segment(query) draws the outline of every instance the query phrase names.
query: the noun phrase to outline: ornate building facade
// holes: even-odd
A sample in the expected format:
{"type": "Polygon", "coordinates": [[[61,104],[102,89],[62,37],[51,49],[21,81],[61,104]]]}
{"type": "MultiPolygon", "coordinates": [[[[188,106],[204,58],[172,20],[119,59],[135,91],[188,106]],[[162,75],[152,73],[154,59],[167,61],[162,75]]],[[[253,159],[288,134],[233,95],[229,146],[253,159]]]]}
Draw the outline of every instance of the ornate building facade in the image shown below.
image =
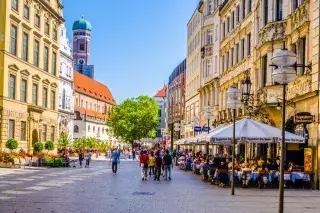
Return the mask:
{"type": "Polygon", "coordinates": [[[109,89],[106,85],[100,83],[74,70],[74,80],[75,98],[74,96],[75,104],[75,117],[73,131],[73,135],[74,139],[81,138],[89,137],[93,137],[99,140],[103,141],[112,142],[113,139],[106,124],[106,120],[108,116],[108,113],[116,103],[109,89]]]}
{"type": "Polygon", "coordinates": [[[184,134],[185,133],[184,128],[184,122],[182,122],[184,119],[185,106],[184,108],[185,100],[185,85],[186,63],[186,59],[185,59],[176,67],[172,73],[169,78],[169,82],[167,91],[167,100],[168,106],[167,104],[168,118],[168,127],[170,128],[171,132],[171,138],[175,139],[180,138],[180,133],[184,134]],[[173,129],[176,122],[180,129],[180,130],[181,131],[177,132],[173,129]]]}
{"type": "Polygon", "coordinates": [[[202,20],[202,14],[196,9],[193,14],[187,25],[187,57],[186,62],[187,66],[186,75],[186,84],[185,107],[185,126],[183,135],[187,137],[194,134],[193,128],[191,120],[194,119],[200,120],[200,97],[198,89],[200,88],[200,81],[201,59],[201,48],[202,36],[201,32],[202,20]]]}
{"type": "Polygon", "coordinates": [[[59,135],[63,132],[68,134],[69,138],[73,139],[73,129],[74,105],[74,101],[73,94],[74,96],[73,77],[73,66],[72,49],[66,34],[67,32],[65,25],[62,25],[60,35],[60,65],[59,80],[60,78],[59,87],[59,115],[58,119],[59,127],[59,135]]]}
{"type": "Polygon", "coordinates": [[[31,0],[27,1],[19,0],[1,0],[0,5],[1,10],[0,13],[0,70],[1,75],[0,80],[0,110],[1,120],[0,149],[3,149],[6,141],[11,138],[16,139],[19,143],[19,147],[29,152],[33,150],[33,143],[40,141],[50,141],[57,142],[58,126],[58,107],[57,105],[58,95],[60,54],[60,26],[64,21],[62,14],[63,7],[59,1],[31,0]]]}

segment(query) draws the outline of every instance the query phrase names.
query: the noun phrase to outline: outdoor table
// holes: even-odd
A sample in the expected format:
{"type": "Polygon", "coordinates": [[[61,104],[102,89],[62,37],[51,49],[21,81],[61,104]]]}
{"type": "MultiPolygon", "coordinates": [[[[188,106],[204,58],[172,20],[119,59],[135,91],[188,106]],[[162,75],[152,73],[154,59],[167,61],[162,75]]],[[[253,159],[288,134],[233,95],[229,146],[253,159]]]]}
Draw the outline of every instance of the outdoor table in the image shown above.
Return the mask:
{"type": "Polygon", "coordinates": [[[310,175],[302,172],[292,172],[290,176],[291,181],[292,181],[294,184],[296,180],[302,180],[308,182],[310,182],[310,175]]]}

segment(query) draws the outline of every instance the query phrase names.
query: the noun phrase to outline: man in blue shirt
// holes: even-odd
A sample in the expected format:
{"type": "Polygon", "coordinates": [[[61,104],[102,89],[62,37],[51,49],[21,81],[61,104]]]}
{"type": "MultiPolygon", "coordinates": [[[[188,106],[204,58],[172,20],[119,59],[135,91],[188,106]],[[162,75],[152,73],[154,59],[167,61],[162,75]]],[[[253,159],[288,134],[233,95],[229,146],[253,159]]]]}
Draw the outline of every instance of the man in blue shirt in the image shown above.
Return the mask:
{"type": "Polygon", "coordinates": [[[117,165],[119,161],[119,155],[117,151],[116,152],[116,148],[112,153],[110,159],[110,163],[112,159],[112,170],[115,175],[116,175],[117,169],[117,165]]]}

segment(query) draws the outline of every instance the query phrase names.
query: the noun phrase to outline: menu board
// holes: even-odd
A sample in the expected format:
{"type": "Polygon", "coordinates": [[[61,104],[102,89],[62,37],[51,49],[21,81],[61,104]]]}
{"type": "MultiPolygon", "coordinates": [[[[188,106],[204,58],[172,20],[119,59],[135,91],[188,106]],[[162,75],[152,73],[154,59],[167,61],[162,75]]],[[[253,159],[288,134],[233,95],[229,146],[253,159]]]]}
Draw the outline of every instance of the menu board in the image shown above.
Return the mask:
{"type": "Polygon", "coordinates": [[[312,148],[305,148],[304,151],[304,172],[312,172],[312,148]]]}

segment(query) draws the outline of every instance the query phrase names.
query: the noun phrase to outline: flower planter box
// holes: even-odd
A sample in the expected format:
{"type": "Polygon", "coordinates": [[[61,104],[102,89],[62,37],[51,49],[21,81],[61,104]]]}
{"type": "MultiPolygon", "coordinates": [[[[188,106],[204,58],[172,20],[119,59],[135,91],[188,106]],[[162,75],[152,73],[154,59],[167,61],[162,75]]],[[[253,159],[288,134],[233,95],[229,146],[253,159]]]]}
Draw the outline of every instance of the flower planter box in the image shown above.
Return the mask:
{"type": "Polygon", "coordinates": [[[10,162],[8,163],[0,162],[0,168],[11,168],[12,167],[12,163],[10,162]]]}

